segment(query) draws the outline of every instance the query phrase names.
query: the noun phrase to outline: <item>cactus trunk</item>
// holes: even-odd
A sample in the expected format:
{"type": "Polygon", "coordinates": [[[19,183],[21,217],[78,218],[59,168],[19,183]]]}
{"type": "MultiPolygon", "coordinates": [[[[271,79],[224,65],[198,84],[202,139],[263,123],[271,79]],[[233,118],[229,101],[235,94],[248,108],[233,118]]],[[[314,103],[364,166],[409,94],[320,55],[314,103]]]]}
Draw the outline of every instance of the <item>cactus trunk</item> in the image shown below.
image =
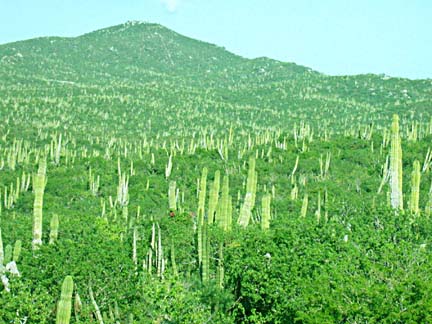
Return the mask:
{"type": "Polygon", "coordinates": [[[271,199],[271,195],[267,194],[262,199],[262,210],[261,223],[261,227],[264,231],[265,230],[269,229],[270,225],[270,220],[271,216],[270,209],[271,199]]]}
{"type": "Polygon", "coordinates": [[[391,187],[390,199],[392,208],[395,209],[403,210],[403,203],[402,180],[402,155],[401,140],[399,132],[399,119],[398,115],[394,115],[392,124],[391,133],[391,142],[390,165],[390,189],[391,187]]]}
{"type": "Polygon", "coordinates": [[[414,163],[413,167],[414,167],[412,174],[411,198],[410,201],[410,211],[414,214],[418,214],[419,212],[419,201],[420,179],[421,176],[420,171],[420,162],[416,160],[414,163]]]}
{"type": "Polygon", "coordinates": [[[34,207],[33,228],[33,250],[38,249],[39,246],[42,245],[42,221],[43,214],[42,216],[43,200],[44,192],[46,181],[46,159],[44,158],[39,161],[38,173],[35,175],[33,184],[35,193],[34,207]]]}
{"type": "Polygon", "coordinates": [[[56,324],[69,324],[71,315],[72,302],[73,284],[73,280],[71,276],[67,276],[64,281],[62,287],[60,300],[58,304],[56,322],[56,324]]]}

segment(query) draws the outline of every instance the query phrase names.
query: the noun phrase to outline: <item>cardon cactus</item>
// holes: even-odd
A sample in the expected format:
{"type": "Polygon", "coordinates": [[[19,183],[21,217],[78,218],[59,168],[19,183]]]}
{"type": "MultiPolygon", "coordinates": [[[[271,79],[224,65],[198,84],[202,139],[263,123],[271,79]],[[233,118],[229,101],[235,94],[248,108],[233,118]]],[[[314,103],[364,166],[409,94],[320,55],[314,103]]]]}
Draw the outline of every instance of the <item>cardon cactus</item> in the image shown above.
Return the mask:
{"type": "Polygon", "coordinates": [[[53,244],[57,239],[58,237],[59,219],[57,214],[53,214],[50,224],[50,237],[49,244],[53,244]]]}
{"type": "Polygon", "coordinates": [[[62,287],[60,300],[58,304],[57,311],[56,324],[69,324],[71,315],[72,302],[73,286],[73,280],[71,276],[67,276],[64,280],[62,287]]]}
{"type": "Polygon", "coordinates": [[[412,178],[411,193],[410,206],[410,211],[415,214],[418,214],[420,210],[419,209],[419,202],[420,180],[421,175],[420,170],[420,162],[416,160],[414,163],[413,167],[412,178]]]}
{"type": "Polygon", "coordinates": [[[223,178],[222,191],[221,198],[218,203],[216,214],[216,222],[220,228],[226,231],[229,231],[231,227],[232,207],[230,203],[231,202],[231,198],[229,194],[229,178],[226,174],[223,178]]]}
{"type": "Polygon", "coordinates": [[[174,181],[170,181],[169,185],[168,196],[169,204],[169,208],[171,211],[175,211],[177,210],[176,201],[176,182],[174,181]]]}
{"type": "Polygon", "coordinates": [[[44,191],[46,183],[46,159],[42,158],[39,162],[39,166],[37,174],[34,177],[33,184],[35,195],[34,206],[33,229],[33,250],[37,249],[42,243],[42,216],[43,201],[44,191]]]}
{"type": "Polygon", "coordinates": [[[308,206],[308,196],[307,192],[304,196],[301,209],[301,217],[304,218],[306,217],[308,206]]]}
{"type": "Polygon", "coordinates": [[[261,228],[264,230],[269,229],[270,225],[271,212],[270,210],[271,200],[271,196],[269,193],[262,198],[262,207],[261,224],[261,228]]]}
{"type": "Polygon", "coordinates": [[[399,119],[398,115],[394,115],[392,124],[391,133],[391,141],[390,164],[390,190],[391,188],[390,199],[392,208],[396,209],[403,210],[403,203],[402,180],[402,155],[401,140],[399,132],[399,119]]]}
{"type": "Polygon", "coordinates": [[[3,245],[2,238],[1,227],[0,230],[0,267],[4,262],[4,254],[3,245]]]}
{"type": "Polygon", "coordinates": [[[220,173],[221,172],[217,171],[215,173],[214,180],[211,186],[210,191],[209,197],[208,218],[208,223],[211,224],[213,223],[215,219],[215,215],[219,198],[220,180],[220,173]]]}
{"type": "Polygon", "coordinates": [[[197,241],[198,245],[198,254],[199,264],[203,263],[202,262],[202,253],[203,249],[202,244],[202,226],[204,223],[205,202],[206,192],[206,187],[208,170],[205,166],[202,171],[201,182],[200,180],[199,191],[199,197],[197,217],[198,217],[198,231],[197,235],[198,235],[197,241]]]}

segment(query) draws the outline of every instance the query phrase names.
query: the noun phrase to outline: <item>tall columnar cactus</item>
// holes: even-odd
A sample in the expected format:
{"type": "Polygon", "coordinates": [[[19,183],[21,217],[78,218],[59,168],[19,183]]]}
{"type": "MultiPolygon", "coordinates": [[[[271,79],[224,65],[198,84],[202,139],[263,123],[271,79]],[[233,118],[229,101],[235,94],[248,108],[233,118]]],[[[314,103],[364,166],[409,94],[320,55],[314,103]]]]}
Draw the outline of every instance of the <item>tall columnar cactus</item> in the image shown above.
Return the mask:
{"type": "Polygon", "coordinates": [[[198,251],[199,263],[201,266],[203,254],[202,253],[203,249],[202,244],[202,225],[204,224],[205,202],[207,182],[207,178],[208,170],[205,166],[202,171],[201,179],[199,185],[199,198],[197,215],[198,219],[198,234],[197,232],[198,237],[197,241],[198,245],[198,251]]]}
{"type": "Polygon", "coordinates": [[[78,324],[79,322],[79,316],[81,312],[82,308],[82,304],[81,299],[78,293],[76,293],[75,296],[74,305],[74,309],[75,319],[78,324]]]}
{"type": "Polygon", "coordinates": [[[138,262],[137,253],[137,247],[138,235],[138,231],[136,227],[137,226],[134,226],[133,231],[132,249],[132,260],[135,265],[135,270],[137,267],[138,262]]]}
{"type": "Polygon", "coordinates": [[[225,231],[229,231],[231,229],[232,217],[232,205],[231,198],[229,194],[229,179],[228,175],[224,175],[223,179],[221,199],[219,200],[217,209],[216,214],[216,222],[220,228],[221,228],[225,231]]]}
{"type": "Polygon", "coordinates": [[[244,228],[248,226],[252,215],[252,193],[248,192],[247,191],[243,205],[241,206],[240,213],[238,220],[238,224],[244,228]]]}
{"type": "Polygon", "coordinates": [[[98,195],[98,193],[100,185],[100,178],[99,174],[95,179],[95,176],[92,171],[91,166],[89,169],[89,176],[88,174],[89,182],[89,188],[94,197],[98,195]]]}
{"type": "Polygon", "coordinates": [[[217,284],[220,289],[223,289],[224,285],[224,267],[223,248],[223,244],[221,241],[219,244],[218,263],[217,267],[216,280],[217,284]]]}
{"type": "Polygon", "coordinates": [[[205,206],[206,189],[207,185],[207,178],[208,170],[205,166],[202,171],[201,179],[199,185],[199,193],[198,210],[197,214],[200,224],[202,224],[204,220],[205,206]]]}
{"type": "Polygon", "coordinates": [[[59,219],[57,214],[53,214],[50,224],[50,237],[49,244],[53,244],[57,239],[58,237],[59,219]]]}
{"type": "Polygon", "coordinates": [[[208,216],[208,223],[210,224],[214,223],[215,219],[215,215],[218,203],[219,198],[220,180],[220,173],[218,169],[215,173],[215,175],[214,180],[210,189],[209,199],[208,216]]]}
{"type": "Polygon", "coordinates": [[[4,252],[4,264],[8,265],[7,264],[12,261],[13,253],[13,249],[11,245],[9,244],[7,244],[5,249],[4,252]]]}
{"type": "Polygon", "coordinates": [[[270,221],[271,215],[270,210],[271,200],[271,196],[269,193],[262,198],[262,208],[261,223],[261,227],[264,231],[265,230],[269,229],[270,225],[270,221]]]}
{"type": "Polygon", "coordinates": [[[325,189],[324,196],[324,219],[326,223],[328,220],[329,203],[328,193],[327,189],[325,189]]]}
{"type": "Polygon", "coordinates": [[[317,205],[317,210],[315,211],[315,215],[318,223],[320,222],[321,216],[321,192],[318,192],[317,205]]]}
{"type": "Polygon", "coordinates": [[[60,164],[60,160],[62,144],[62,136],[60,133],[59,136],[58,141],[56,141],[55,155],[54,158],[55,164],[58,165],[60,164]]]}
{"type": "Polygon", "coordinates": [[[389,156],[387,156],[385,164],[383,165],[383,169],[382,173],[383,173],[382,179],[379,187],[377,193],[380,194],[385,184],[388,182],[390,174],[389,171],[389,156]]]}
{"type": "Polygon", "coordinates": [[[402,155],[401,140],[399,132],[399,119],[398,115],[394,115],[392,124],[391,133],[391,141],[390,164],[390,187],[391,191],[390,195],[391,204],[392,208],[396,209],[403,210],[403,203],[402,180],[402,155]]]}
{"type": "Polygon", "coordinates": [[[429,195],[428,200],[426,204],[425,210],[425,214],[428,218],[429,217],[432,215],[432,186],[430,192],[429,190],[429,195]]]}
{"type": "MultiPolygon", "coordinates": [[[[165,171],[165,177],[168,179],[171,174],[172,170],[172,155],[170,155],[168,159],[167,166],[166,164],[165,171]]],[[[152,157],[153,159],[153,156],[152,157]]]]}
{"type": "Polygon", "coordinates": [[[56,324],[69,324],[71,315],[72,302],[73,286],[73,280],[71,276],[67,276],[64,280],[62,287],[60,300],[58,304],[57,311],[56,324]]]}
{"type": "Polygon", "coordinates": [[[297,200],[298,196],[298,188],[297,183],[294,183],[294,185],[291,191],[290,197],[292,201],[293,201],[297,200]]]}
{"type": "Polygon", "coordinates": [[[294,167],[293,168],[291,175],[291,183],[294,183],[294,177],[298,167],[299,161],[299,155],[297,155],[294,167]]]}
{"type": "Polygon", "coordinates": [[[168,196],[169,204],[169,208],[172,212],[173,211],[177,210],[176,199],[176,182],[174,181],[170,181],[169,185],[168,196]]]}
{"type": "Polygon", "coordinates": [[[93,291],[90,285],[89,288],[89,296],[94,308],[95,308],[95,314],[97,319],[99,323],[100,324],[104,324],[103,318],[99,307],[94,297],[93,291]]]}
{"type": "Polygon", "coordinates": [[[163,279],[164,277],[165,265],[165,261],[162,243],[161,232],[161,230],[159,224],[157,224],[158,232],[158,237],[156,254],[157,274],[158,277],[163,279]]]}
{"type": "Polygon", "coordinates": [[[33,184],[35,195],[34,205],[33,230],[33,240],[32,244],[34,250],[38,248],[42,243],[42,221],[43,217],[42,212],[44,191],[46,183],[46,158],[41,158],[39,161],[39,166],[38,171],[33,180],[33,184]]]}
{"type": "Polygon", "coordinates": [[[4,261],[4,251],[2,238],[1,227],[0,230],[0,266],[3,265],[4,261]]]}
{"type": "Polygon", "coordinates": [[[208,283],[209,279],[209,273],[210,251],[209,253],[210,246],[209,242],[208,233],[207,222],[205,222],[201,225],[198,226],[202,227],[202,234],[201,241],[202,239],[201,248],[201,253],[202,257],[201,268],[202,282],[204,283],[208,283]]]}
{"type": "Polygon", "coordinates": [[[13,253],[13,261],[18,262],[20,255],[22,247],[22,242],[21,240],[17,240],[15,243],[13,253]]]}
{"type": "Polygon", "coordinates": [[[256,193],[257,181],[258,174],[255,170],[256,161],[254,157],[252,155],[249,159],[249,163],[248,176],[246,186],[246,193],[251,193],[251,202],[250,200],[251,206],[251,210],[254,208],[255,204],[256,193]]]}
{"type": "Polygon", "coordinates": [[[301,209],[301,216],[302,218],[306,217],[308,206],[308,196],[307,192],[304,196],[301,209]]]}
{"type": "MultiPolygon", "coordinates": [[[[129,200],[128,186],[129,182],[129,176],[124,173],[120,173],[119,176],[119,181],[117,189],[117,198],[116,202],[122,207],[126,206],[128,204],[129,200]]],[[[121,172],[120,170],[119,168],[119,172],[121,172]]]]}
{"type": "Polygon", "coordinates": [[[417,214],[419,213],[419,202],[420,180],[421,175],[420,170],[420,163],[417,159],[414,163],[413,168],[412,176],[411,189],[410,210],[412,213],[417,214]]]}

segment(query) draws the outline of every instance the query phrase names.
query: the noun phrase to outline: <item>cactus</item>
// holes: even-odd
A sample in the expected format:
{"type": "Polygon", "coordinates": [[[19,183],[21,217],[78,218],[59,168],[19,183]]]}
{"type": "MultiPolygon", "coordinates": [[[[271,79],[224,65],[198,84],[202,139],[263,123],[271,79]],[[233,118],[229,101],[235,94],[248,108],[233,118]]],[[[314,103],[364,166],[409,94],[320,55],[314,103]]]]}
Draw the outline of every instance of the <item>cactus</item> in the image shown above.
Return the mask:
{"type": "Polygon", "coordinates": [[[432,163],[432,153],[431,148],[428,148],[423,165],[422,170],[423,173],[427,172],[429,170],[432,163]]]}
{"type": "Polygon", "coordinates": [[[202,233],[201,254],[202,258],[201,267],[202,282],[204,283],[208,283],[209,279],[209,260],[210,262],[209,254],[209,250],[210,246],[208,237],[207,222],[205,222],[201,225],[202,229],[202,233]]]}
{"type": "Polygon", "coordinates": [[[327,189],[325,189],[324,198],[324,219],[326,223],[328,221],[328,217],[329,203],[328,193],[327,189]]]}
{"type": "Polygon", "coordinates": [[[388,157],[387,155],[385,164],[383,166],[383,174],[381,182],[379,187],[377,193],[380,194],[385,184],[388,182],[390,174],[389,169],[389,155],[388,157]]]}
{"type": "Polygon", "coordinates": [[[258,174],[255,170],[255,167],[256,163],[255,159],[252,155],[249,159],[249,165],[248,176],[246,186],[246,193],[251,193],[251,202],[250,200],[251,206],[251,210],[253,209],[255,205],[256,191],[258,174]]]}
{"type": "Polygon", "coordinates": [[[132,251],[132,260],[135,266],[135,270],[137,267],[138,260],[137,255],[137,248],[138,232],[136,226],[134,226],[133,231],[132,251]]]}
{"type": "Polygon", "coordinates": [[[4,262],[4,254],[3,243],[2,238],[1,227],[0,229],[0,266],[2,266],[4,262]]]}
{"type": "Polygon", "coordinates": [[[269,229],[270,225],[270,220],[271,216],[270,209],[271,199],[271,195],[267,194],[262,199],[262,209],[261,224],[261,228],[264,230],[269,229]]]}
{"type": "Polygon", "coordinates": [[[198,245],[198,254],[199,264],[203,263],[202,262],[202,253],[203,249],[202,244],[202,226],[204,222],[205,201],[206,193],[206,187],[207,175],[208,171],[206,167],[204,167],[202,171],[202,174],[200,182],[199,191],[199,198],[197,215],[198,219],[198,234],[197,232],[198,237],[197,241],[198,245]]]}
{"type": "Polygon", "coordinates": [[[301,217],[304,218],[306,217],[308,206],[308,196],[307,192],[304,196],[301,209],[301,217]]]}
{"type": "Polygon", "coordinates": [[[156,257],[157,263],[157,276],[163,279],[164,277],[165,265],[165,261],[164,256],[162,243],[161,232],[159,224],[157,224],[158,230],[158,240],[156,253],[157,259],[156,257]]]}
{"type": "Polygon", "coordinates": [[[219,227],[228,232],[231,228],[232,219],[232,205],[231,198],[229,194],[229,179],[228,175],[224,175],[222,183],[222,191],[221,198],[218,203],[215,220],[219,227]]]}
{"type": "Polygon", "coordinates": [[[243,227],[247,227],[251,218],[252,214],[252,193],[248,192],[247,194],[246,192],[245,200],[240,210],[240,214],[238,220],[238,224],[243,227]]]}
{"type": "Polygon", "coordinates": [[[299,155],[297,155],[296,159],[295,164],[291,173],[291,183],[294,183],[294,176],[297,170],[299,162],[299,155]]]}
{"type": "MultiPolygon", "coordinates": [[[[172,170],[172,155],[170,155],[168,159],[167,166],[166,164],[165,171],[165,176],[167,180],[171,174],[172,170]]],[[[154,156],[152,156],[152,159],[154,165],[154,156]]]]}
{"type": "Polygon", "coordinates": [[[79,315],[81,312],[82,308],[82,304],[81,299],[78,293],[75,294],[74,307],[74,311],[76,322],[79,323],[79,315]]]}
{"type": "MultiPolygon", "coordinates": [[[[117,201],[121,207],[125,206],[128,204],[129,200],[128,186],[129,182],[129,176],[125,173],[121,174],[121,173],[119,175],[119,181],[117,191],[117,198],[116,203],[117,201]]],[[[120,170],[120,168],[118,172],[122,172],[120,170]]]]}
{"type": "Polygon", "coordinates": [[[20,255],[22,247],[22,243],[21,240],[17,240],[15,243],[13,253],[13,261],[18,262],[20,255]]]}
{"type": "Polygon", "coordinates": [[[390,195],[391,205],[393,209],[403,210],[403,203],[402,180],[402,155],[401,140],[399,132],[399,119],[398,115],[393,115],[393,119],[391,131],[391,142],[390,165],[390,185],[391,191],[390,195]]]}
{"type": "Polygon", "coordinates": [[[223,242],[219,243],[219,247],[218,264],[216,276],[216,280],[217,284],[220,289],[223,289],[224,285],[224,268],[223,249],[223,242]]]}
{"type": "Polygon", "coordinates": [[[174,181],[170,181],[169,185],[168,196],[169,204],[169,208],[172,212],[173,211],[177,210],[176,201],[176,182],[174,181]]]}
{"type": "Polygon", "coordinates": [[[315,215],[318,223],[320,222],[321,216],[321,192],[318,192],[317,205],[317,210],[315,211],[315,215]]]}
{"type": "Polygon", "coordinates": [[[33,228],[33,240],[32,245],[34,250],[38,249],[41,244],[42,246],[42,221],[43,213],[42,215],[43,201],[44,191],[46,183],[46,158],[41,158],[39,162],[39,166],[38,171],[33,180],[33,185],[35,193],[34,207],[33,228]]]}
{"type": "Polygon", "coordinates": [[[53,244],[57,239],[58,237],[59,219],[57,214],[53,214],[50,224],[50,237],[49,244],[53,244]]]}
{"type": "Polygon", "coordinates": [[[95,176],[92,172],[91,166],[89,169],[89,177],[88,175],[89,181],[89,188],[94,197],[98,195],[98,193],[100,185],[100,176],[98,175],[95,181],[95,176]]]}
{"type": "Polygon", "coordinates": [[[297,200],[298,196],[298,187],[296,183],[294,183],[294,185],[291,191],[290,197],[292,201],[293,201],[297,200]]]}
{"type": "Polygon", "coordinates": [[[93,291],[90,285],[89,287],[89,296],[92,303],[95,309],[95,313],[96,317],[100,324],[104,324],[103,318],[98,305],[94,297],[93,291]]]}
{"type": "Polygon", "coordinates": [[[56,324],[69,324],[70,319],[71,315],[72,302],[73,284],[73,280],[71,276],[67,276],[64,280],[62,287],[60,300],[58,304],[56,322],[56,324]]]}
{"type": "Polygon", "coordinates": [[[214,180],[210,189],[209,199],[208,216],[208,223],[210,224],[214,223],[217,206],[219,198],[220,180],[220,172],[216,170],[214,180]]]}
{"type": "Polygon", "coordinates": [[[4,259],[3,261],[5,265],[12,261],[13,255],[13,249],[11,245],[9,244],[7,245],[6,246],[4,252],[4,259]]]}
{"type": "Polygon", "coordinates": [[[419,212],[419,201],[420,179],[421,175],[420,170],[420,161],[416,160],[413,165],[412,180],[411,192],[410,207],[410,211],[414,214],[418,214],[419,212]]]}
{"type": "Polygon", "coordinates": [[[202,225],[204,220],[205,204],[206,191],[207,181],[207,177],[208,171],[206,167],[204,167],[202,171],[201,179],[199,185],[199,194],[198,211],[197,213],[198,219],[201,225],[202,225]]]}
{"type": "Polygon", "coordinates": [[[61,149],[62,145],[62,134],[59,134],[59,138],[57,142],[56,143],[56,147],[54,159],[55,164],[58,165],[60,164],[61,149]]]}

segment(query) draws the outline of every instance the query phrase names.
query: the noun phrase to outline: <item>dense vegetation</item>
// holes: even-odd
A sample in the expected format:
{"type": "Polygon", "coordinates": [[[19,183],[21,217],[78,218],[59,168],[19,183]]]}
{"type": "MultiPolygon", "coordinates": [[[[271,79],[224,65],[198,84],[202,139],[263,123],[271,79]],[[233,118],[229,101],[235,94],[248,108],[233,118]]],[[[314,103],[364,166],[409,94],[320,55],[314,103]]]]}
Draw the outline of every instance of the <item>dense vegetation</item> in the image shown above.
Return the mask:
{"type": "Polygon", "coordinates": [[[330,77],[297,65],[263,58],[248,61],[219,47],[183,37],[159,25],[131,22],[73,38],[40,38],[0,46],[0,209],[0,323],[428,323],[432,321],[432,184],[432,81],[403,79],[372,75],[330,77]]]}

